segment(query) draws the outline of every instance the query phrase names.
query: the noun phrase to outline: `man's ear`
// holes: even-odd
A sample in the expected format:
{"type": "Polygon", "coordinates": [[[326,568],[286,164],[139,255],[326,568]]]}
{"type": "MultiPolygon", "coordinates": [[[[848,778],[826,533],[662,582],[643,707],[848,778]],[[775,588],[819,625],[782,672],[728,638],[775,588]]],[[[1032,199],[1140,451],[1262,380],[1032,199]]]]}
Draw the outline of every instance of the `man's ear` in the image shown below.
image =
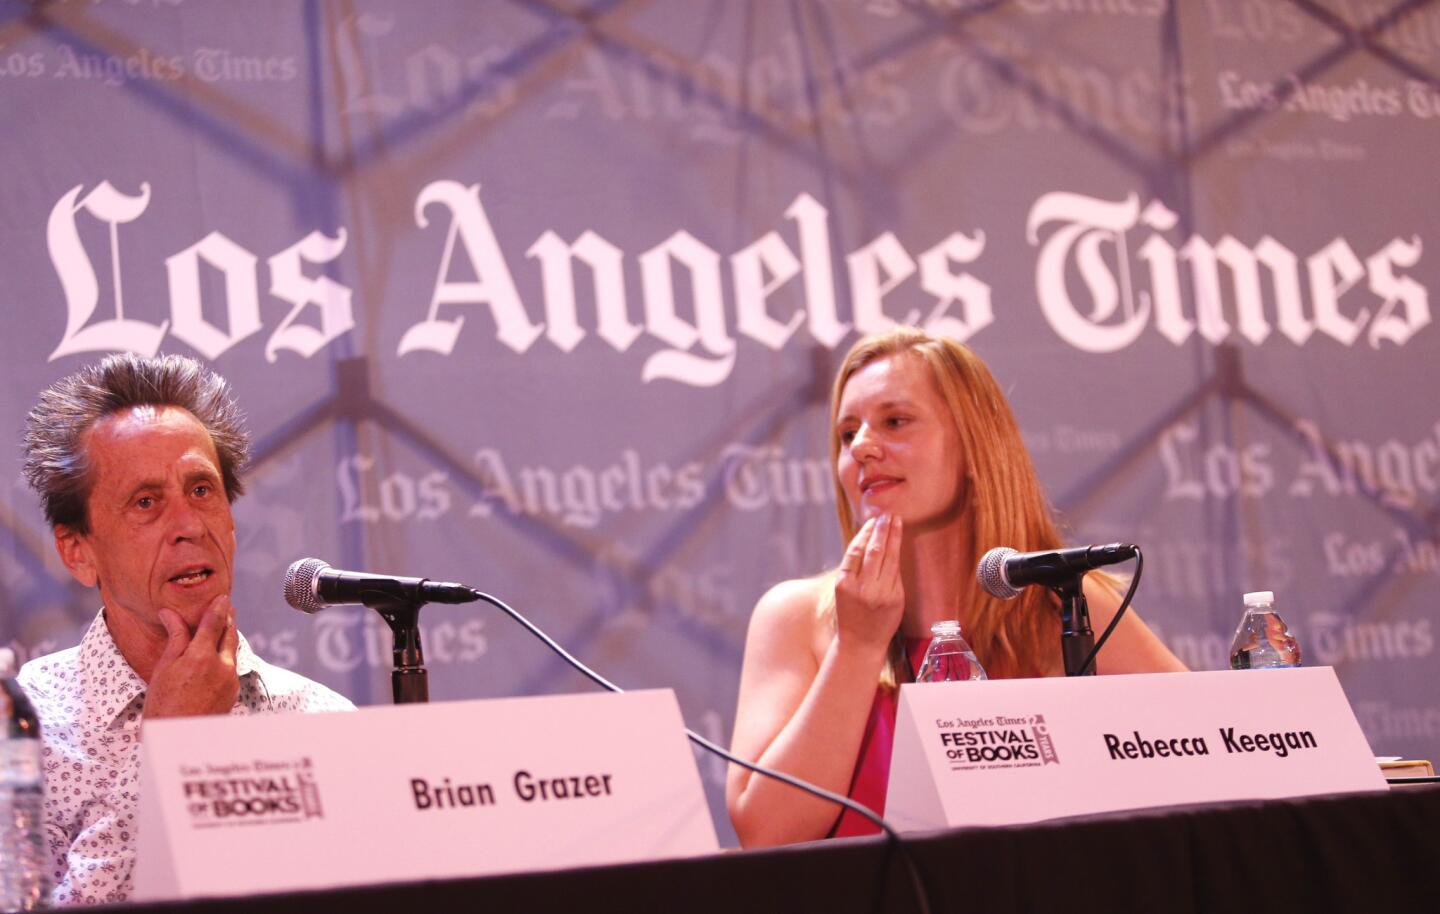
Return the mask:
{"type": "Polygon", "coordinates": [[[75,579],[87,587],[98,586],[98,573],[87,537],[67,525],[57,525],[54,530],[55,544],[58,555],[75,579]]]}

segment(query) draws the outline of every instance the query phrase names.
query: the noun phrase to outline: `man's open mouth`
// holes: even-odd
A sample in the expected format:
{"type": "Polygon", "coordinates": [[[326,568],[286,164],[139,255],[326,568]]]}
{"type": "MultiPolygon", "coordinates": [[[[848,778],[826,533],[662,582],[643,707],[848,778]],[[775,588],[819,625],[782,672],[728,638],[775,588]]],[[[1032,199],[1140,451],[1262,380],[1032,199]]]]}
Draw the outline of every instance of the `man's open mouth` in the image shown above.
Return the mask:
{"type": "Polygon", "coordinates": [[[205,580],[213,574],[212,570],[208,568],[199,568],[195,569],[189,569],[169,579],[169,582],[185,586],[197,584],[205,580]]]}

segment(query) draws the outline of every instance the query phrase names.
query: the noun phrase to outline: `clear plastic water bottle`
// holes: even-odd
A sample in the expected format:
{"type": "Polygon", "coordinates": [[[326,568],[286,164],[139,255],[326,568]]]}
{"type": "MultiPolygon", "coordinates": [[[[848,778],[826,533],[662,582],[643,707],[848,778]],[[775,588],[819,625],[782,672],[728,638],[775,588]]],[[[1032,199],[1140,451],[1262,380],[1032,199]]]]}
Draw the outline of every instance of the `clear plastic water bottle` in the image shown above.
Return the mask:
{"type": "Polygon", "coordinates": [[[44,849],[43,788],[39,721],[27,697],[14,678],[13,654],[7,649],[0,649],[0,711],[4,718],[4,732],[0,734],[0,911],[26,911],[43,907],[48,901],[47,869],[48,863],[44,849]]]}
{"type": "Polygon", "coordinates": [[[1241,620],[1231,647],[1230,666],[1234,669],[1266,669],[1299,667],[1301,663],[1301,652],[1299,644],[1283,619],[1274,607],[1274,594],[1268,591],[1248,593],[1244,594],[1245,613],[1241,620]]]}
{"type": "Polygon", "coordinates": [[[937,682],[986,680],[987,676],[975,654],[963,636],[958,621],[945,620],[932,625],[932,639],[916,678],[917,682],[937,682]]]}

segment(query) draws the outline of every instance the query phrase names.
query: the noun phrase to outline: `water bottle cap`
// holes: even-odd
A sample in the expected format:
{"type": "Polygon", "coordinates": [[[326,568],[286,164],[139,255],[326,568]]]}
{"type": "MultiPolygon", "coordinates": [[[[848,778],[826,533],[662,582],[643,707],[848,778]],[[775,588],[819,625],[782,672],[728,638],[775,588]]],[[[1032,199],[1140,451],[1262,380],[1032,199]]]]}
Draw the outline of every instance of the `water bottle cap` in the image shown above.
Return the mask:
{"type": "Polygon", "coordinates": [[[960,625],[958,621],[952,620],[943,620],[932,624],[932,635],[952,634],[960,632],[960,625]]]}
{"type": "Polygon", "coordinates": [[[0,648],[0,677],[9,677],[14,675],[15,671],[15,663],[13,651],[9,648],[0,648]]]}
{"type": "Polygon", "coordinates": [[[1270,591],[1258,591],[1244,594],[1243,601],[1245,606],[1251,606],[1274,603],[1274,594],[1270,591]]]}

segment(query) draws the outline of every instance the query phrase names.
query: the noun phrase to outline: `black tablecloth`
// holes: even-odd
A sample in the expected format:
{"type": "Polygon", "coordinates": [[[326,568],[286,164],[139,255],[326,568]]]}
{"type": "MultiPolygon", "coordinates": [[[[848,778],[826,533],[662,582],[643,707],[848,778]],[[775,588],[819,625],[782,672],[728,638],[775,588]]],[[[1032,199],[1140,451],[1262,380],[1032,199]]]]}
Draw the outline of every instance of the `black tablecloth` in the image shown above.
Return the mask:
{"type": "MultiPolygon", "coordinates": [[[[1422,787],[1386,793],[1173,808],[1088,817],[1016,827],[962,829],[909,836],[904,840],[928,887],[932,911],[977,913],[1095,910],[1149,912],[1440,912],[1440,787],[1422,787]]],[[[919,911],[913,888],[894,847],[882,838],[865,838],[651,863],[159,905],[148,909],[204,914],[313,914],[321,910],[344,910],[349,914],[468,911],[585,913],[598,911],[783,912],[919,911]]]]}

